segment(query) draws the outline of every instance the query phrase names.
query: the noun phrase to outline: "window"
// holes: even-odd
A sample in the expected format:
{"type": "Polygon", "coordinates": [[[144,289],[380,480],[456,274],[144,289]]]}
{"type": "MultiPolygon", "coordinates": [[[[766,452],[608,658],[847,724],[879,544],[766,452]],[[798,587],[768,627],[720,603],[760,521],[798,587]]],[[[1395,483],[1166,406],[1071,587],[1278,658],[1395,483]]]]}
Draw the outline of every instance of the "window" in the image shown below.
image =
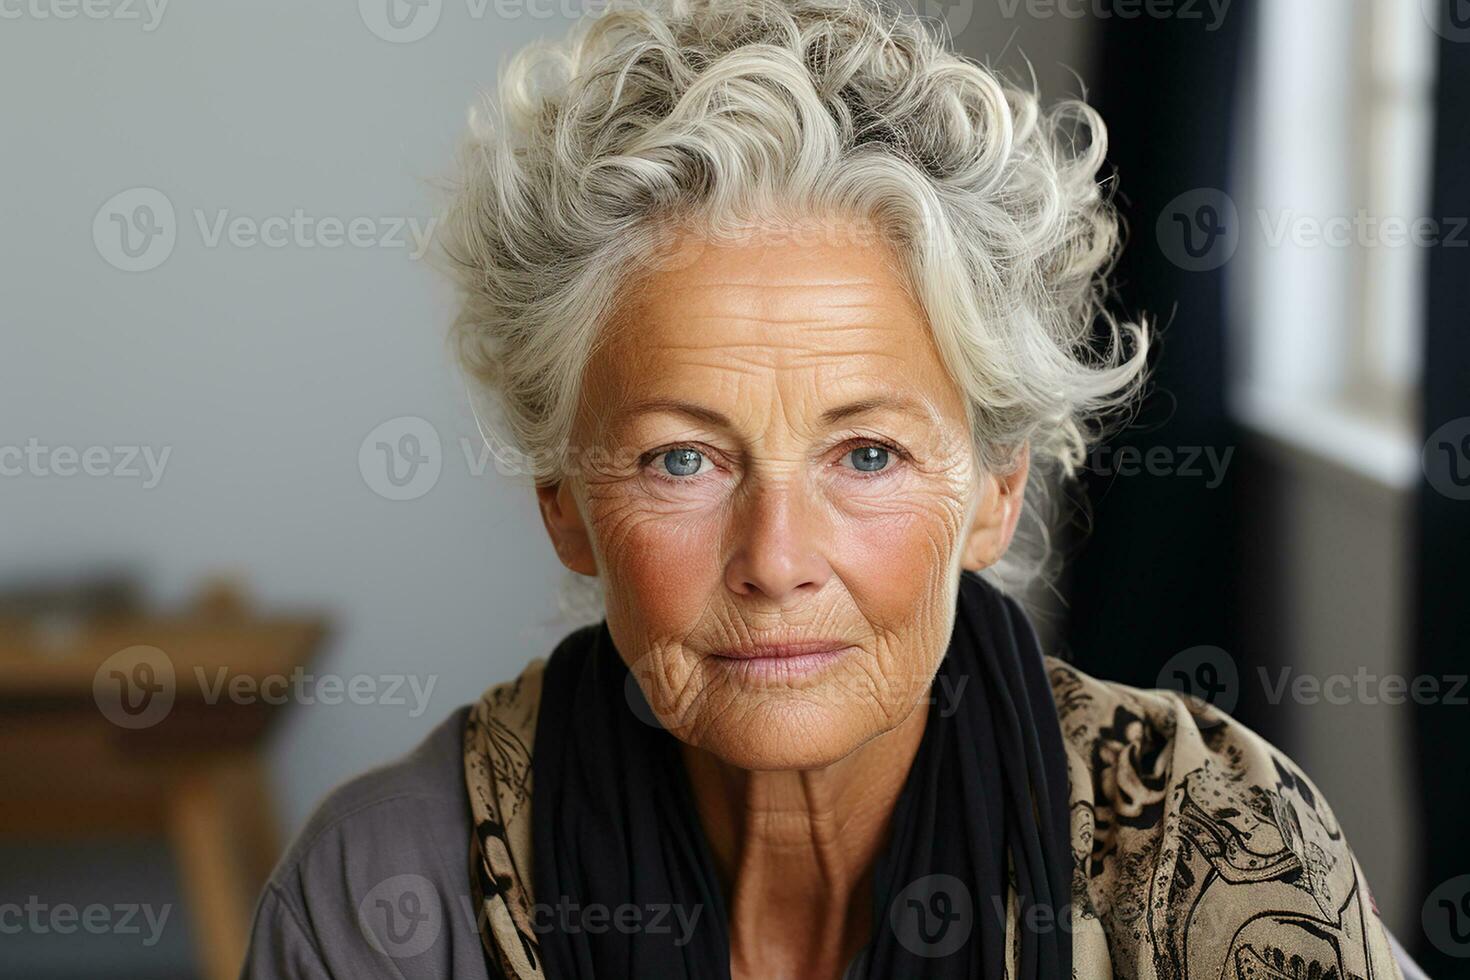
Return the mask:
{"type": "Polygon", "coordinates": [[[1227,266],[1235,355],[1231,363],[1233,411],[1258,431],[1395,487],[1406,486],[1418,469],[1414,411],[1418,381],[1424,263],[1428,244],[1438,236],[1470,234],[1429,214],[1428,187],[1436,35],[1420,4],[1401,0],[1280,0],[1259,6],[1254,49],[1242,103],[1234,195],[1242,228],[1236,259],[1227,266]]]}
{"type": "Polygon", "coordinates": [[[1347,386],[1347,396],[1369,410],[1410,419],[1419,376],[1423,281],[1427,246],[1414,240],[1417,234],[1465,236],[1465,230],[1430,214],[1428,196],[1432,144],[1435,35],[1424,18],[1421,5],[1400,0],[1370,0],[1360,31],[1365,64],[1360,99],[1364,112],[1359,155],[1364,164],[1363,193],[1369,212],[1387,219],[1399,216],[1405,220],[1407,244],[1393,245],[1386,227],[1381,245],[1362,250],[1361,275],[1356,279],[1360,302],[1347,386]]]}

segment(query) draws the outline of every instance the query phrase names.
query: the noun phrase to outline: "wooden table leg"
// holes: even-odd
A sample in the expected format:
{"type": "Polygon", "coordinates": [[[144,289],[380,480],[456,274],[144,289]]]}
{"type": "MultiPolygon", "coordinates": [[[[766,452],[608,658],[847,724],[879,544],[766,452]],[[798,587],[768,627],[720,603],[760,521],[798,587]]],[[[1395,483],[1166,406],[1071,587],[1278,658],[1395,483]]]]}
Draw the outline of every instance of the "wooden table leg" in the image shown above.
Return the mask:
{"type": "Polygon", "coordinates": [[[271,810],[258,759],[235,759],[187,777],[178,784],[169,805],[169,831],[195,936],[197,952],[204,980],[237,980],[245,952],[250,921],[258,894],[275,856],[271,810]]]}

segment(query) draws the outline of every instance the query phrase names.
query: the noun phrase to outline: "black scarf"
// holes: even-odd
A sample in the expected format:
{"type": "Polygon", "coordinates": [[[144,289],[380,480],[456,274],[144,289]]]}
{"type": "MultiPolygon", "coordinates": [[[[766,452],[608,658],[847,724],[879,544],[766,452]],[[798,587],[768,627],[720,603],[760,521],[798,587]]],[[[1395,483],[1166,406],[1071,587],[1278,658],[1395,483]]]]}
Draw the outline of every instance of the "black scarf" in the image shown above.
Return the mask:
{"type": "MultiPolygon", "coordinates": [[[[894,809],[889,840],[874,871],[872,937],[856,971],[861,978],[1003,978],[1007,855],[1014,870],[1019,908],[1020,980],[1048,980],[1071,975],[1068,777],[1060,727],[1034,630],[1017,602],[969,571],[962,573],[954,631],[939,670],[924,736],[894,809]]],[[[536,929],[547,980],[729,980],[729,941],[724,898],[673,735],[638,718],[625,692],[635,690],[604,621],[566,636],[548,660],[534,745],[532,802],[533,892],[540,907],[536,929]]]]}

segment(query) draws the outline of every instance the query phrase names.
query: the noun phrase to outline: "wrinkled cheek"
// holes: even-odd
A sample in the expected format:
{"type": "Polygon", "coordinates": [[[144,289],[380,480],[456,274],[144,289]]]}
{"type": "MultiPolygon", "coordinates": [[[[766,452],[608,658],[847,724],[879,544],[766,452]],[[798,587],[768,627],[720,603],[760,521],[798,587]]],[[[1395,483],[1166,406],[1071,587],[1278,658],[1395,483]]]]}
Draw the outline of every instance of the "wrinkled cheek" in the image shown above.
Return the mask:
{"type": "Polygon", "coordinates": [[[851,523],[837,539],[838,556],[834,560],[864,616],[877,630],[913,639],[926,628],[936,606],[936,599],[944,591],[947,572],[957,542],[953,523],[942,513],[910,511],[888,515],[874,514],[851,523]]]}
{"type": "Polygon", "coordinates": [[[620,653],[634,671],[656,711],[672,710],[682,714],[693,694],[689,686],[699,683],[693,656],[683,641],[697,631],[721,579],[715,558],[717,531],[689,521],[641,517],[619,522],[617,538],[604,541],[603,568],[609,627],[620,653]]]}
{"type": "Polygon", "coordinates": [[[909,712],[928,692],[932,677],[947,644],[947,628],[951,620],[950,600],[946,600],[948,567],[957,536],[954,523],[942,509],[912,510],[889,519],[873,518],[844,541],[843,572],[855,604],[877,636],[873,665],[876,702],[870,706],[882,724],[891,724],[909,712]]]}
{"type": "Polygon", "coordinates": [[[716,551],[717,534],[709,528],[689,521],[665,522],[651,520],[630,531],[619,543],[618,553],[612,562],[619,580],[615,584],[625,597],[637,605],[637,615],[651,642],[680,639],[697,626],[702,611],[708,607],[715,587],[721,582],[716,551]]]}

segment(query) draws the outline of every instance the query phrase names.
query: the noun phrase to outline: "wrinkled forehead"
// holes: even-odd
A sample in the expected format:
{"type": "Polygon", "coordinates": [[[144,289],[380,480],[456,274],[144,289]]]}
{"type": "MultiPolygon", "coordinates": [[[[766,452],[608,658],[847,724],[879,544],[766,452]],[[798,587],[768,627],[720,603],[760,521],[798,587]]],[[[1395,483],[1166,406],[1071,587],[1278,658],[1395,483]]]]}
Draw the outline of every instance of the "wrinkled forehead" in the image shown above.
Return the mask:
{"type": "Polygon", "coordinates": [[[617,316],[588,368],[589,398],[599,400],[604,421],[629,404],[655,398],[734,403],[775,398],[800,401],[807,413],[825,418],[843,403],[878,400],[926,414],[931,425],[965,418],[960,394],[940,359],[922,308],[914,301],[882,248],[760,243],[751,245],[699,245],[691,259],[648,271],[620,303],[617,316]]]}

